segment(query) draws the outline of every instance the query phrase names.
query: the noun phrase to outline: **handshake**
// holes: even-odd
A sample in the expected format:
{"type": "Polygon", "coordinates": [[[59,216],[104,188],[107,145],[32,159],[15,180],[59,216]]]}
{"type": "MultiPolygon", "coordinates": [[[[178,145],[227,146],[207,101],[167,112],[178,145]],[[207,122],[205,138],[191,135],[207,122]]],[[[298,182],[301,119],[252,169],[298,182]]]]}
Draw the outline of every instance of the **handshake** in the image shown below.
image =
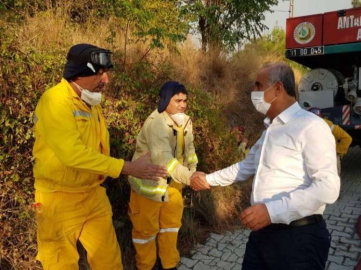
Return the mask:
{"type": "Polygon", "coordinates": [[[198,172],[198,171],[193,173],[190,179],[190,185],[193,190],[198,191],[210,189],[210,187],[206,180],[206,174],[202,172],[198,172]]]}

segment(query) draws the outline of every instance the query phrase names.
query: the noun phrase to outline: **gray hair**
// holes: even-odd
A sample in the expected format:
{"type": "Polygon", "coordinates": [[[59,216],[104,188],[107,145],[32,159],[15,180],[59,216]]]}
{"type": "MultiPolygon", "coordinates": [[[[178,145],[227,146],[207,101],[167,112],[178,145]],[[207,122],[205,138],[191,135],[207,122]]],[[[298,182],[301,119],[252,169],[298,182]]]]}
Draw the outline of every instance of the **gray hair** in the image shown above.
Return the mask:
{"type": "Polygon", "coordinates": [[[269,69],[269,79],[270,85],[272,85],[278,82],[282,83],[285,90],[289,96],[294,97],[296,98],[295,85],[295,79],[293,71],[291,67],[287,64],[283,62],[275,62],[271,63],[266,63],[263,65],[263,69],[269,69]]]}

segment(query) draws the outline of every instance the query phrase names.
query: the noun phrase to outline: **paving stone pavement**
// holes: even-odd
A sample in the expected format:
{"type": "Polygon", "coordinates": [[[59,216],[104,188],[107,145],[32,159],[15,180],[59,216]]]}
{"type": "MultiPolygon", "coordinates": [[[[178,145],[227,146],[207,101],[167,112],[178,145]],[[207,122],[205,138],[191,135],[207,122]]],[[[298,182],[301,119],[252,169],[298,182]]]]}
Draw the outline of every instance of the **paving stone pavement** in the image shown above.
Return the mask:
{"type": "MultiPolygon", "coordinates": [[[[359,259],[361,259],[361,242],[355,231],[355,226],[358,216],[361,215],[361,149],[358,147],[353,147],[342,161],[341,186],[341,191],[339,199],[332,205],[327,206],[326,210],[323,216],[326,221],[329,230],[332,236],[332,241],[327,264],[325,270],[353,270],[359,259]]],[[[222,235],[211,233],[209,237],[204,245],[198,244],[192,252],[191,258],[182,257],[180,266],[177,268],[180,270],[240,270],[242,263],[246,245],[250,231],[241,228],[232,232],[227,232],[222,235]]]]}

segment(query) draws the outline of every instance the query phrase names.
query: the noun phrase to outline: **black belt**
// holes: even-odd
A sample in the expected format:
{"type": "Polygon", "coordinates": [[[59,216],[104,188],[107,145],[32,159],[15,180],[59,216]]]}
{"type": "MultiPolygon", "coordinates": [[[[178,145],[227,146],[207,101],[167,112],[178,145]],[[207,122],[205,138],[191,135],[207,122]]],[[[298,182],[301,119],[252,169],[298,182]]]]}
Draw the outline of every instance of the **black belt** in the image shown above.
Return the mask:
{"type": "Polygon", "coordinates": [[[322,216],[323,215],[316,214],[314,215],[309,216],[296,220],[292,221],[289,225],[285,224],[281,224],[277,223],[278,224],[272,224],[265,227],[265,229],[282,229],[295,227],[299,227],[313,224],[323,222],[324,220],[322,216]]]}

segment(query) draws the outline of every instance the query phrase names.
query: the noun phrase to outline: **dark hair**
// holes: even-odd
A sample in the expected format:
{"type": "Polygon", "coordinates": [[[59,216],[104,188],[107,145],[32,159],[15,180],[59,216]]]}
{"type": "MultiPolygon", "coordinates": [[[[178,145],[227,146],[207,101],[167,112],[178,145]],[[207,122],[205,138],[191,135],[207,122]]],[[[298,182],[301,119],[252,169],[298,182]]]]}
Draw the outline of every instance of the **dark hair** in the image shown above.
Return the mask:
{"type": "Polygon", "coordinates": [[[270,85],[280,82],[282,83],[285,90],[289,96],[297,98],[296,97],[295,84],[295,80],[294,73],[291,67],[287,64],[283,62],[275,62],[273,63],[266,63],[263,65],[263,69],[269,69],[269,79],[270,85]]]}

